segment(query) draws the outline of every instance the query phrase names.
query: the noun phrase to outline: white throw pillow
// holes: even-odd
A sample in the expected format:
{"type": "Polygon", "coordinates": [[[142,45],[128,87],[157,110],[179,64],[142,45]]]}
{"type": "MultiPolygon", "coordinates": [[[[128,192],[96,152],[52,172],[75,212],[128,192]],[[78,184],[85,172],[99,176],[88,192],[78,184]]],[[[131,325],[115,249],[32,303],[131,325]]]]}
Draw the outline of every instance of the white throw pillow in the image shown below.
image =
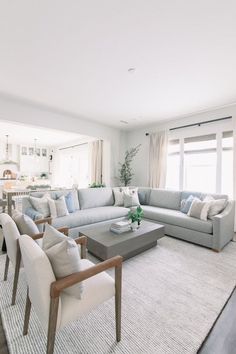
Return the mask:
{"type": "Polygon", "coordinates": [[[72,196],[74,204],[76,210],[79,210],[80,208],[78,197],[78,191],[75,189],[73,189],[72,192],[72,196]]]}
{"type": "Polygon", "coordinates": [[[129,187],[115,187],[114,189],[113,187],[113,191],[115,200],[114,206],[123,206],[124,204],[124,192],[128,192],[129,191],[129,187]]]}
{"type": "Polygon", "coordinates": [[[127,207],[139,206],[140,204],[138,194],[138,188],[134,188],[136,189],[129,189],[128,192],[124,192],[124,206],[127,207]]]}
{"type": "Polygon", "coordinates": [[[66,197],[62,196],[61,197],[55,200],[48,198],[48,202],[51,216],[53,218],[65,216],[70,214],[69,213],[66,205],[65,198],[66,197]]]}
{"type": "Polygon", "coordinates": [[[207,219],[208,213],[211,203],[212,202],[202,201],[201,201],[194,199],[187,215],[192,217],[200,219],[206,221],[207,219]]]}
{"type": "Polygon", "coordinates": [[[48,203],[48,197],[50,196],[47,192],[43,197],[39,198],[38,198],[31,196],[29,198],[31,203],[35,210],[36,210],[44,216],[42,217],[46,217],[50,216],[50,211],[48,203]]]}
{"type": "Polygon", "coordinates": [[[27,215],[23,214],[17,210],[15,210],[12,216],[13,220],[14,220],[21,235],[25,234],[31,236],[35,235],[39,233],[39,230],[37,226],[31,218],[27,215]]]}
{"type": "Polygon", "coordinates": [[[59,243],[67,239],[69,237],[67,236],[66,236],[62,233],[55,229],[55,228],[48,224],[45,225],[45,230],[43,235],[42,244],[42,249],[45,250],[46,250],[59,243]]]}
{"type": "MultiPolygon", "coordinates": [[[[49,225],[46,225],[45,232],[43,238],[43,249],[47,255],[49,259],[54,272],[56,278],[62,278],[77,272],[81,271],[80,258],[79,249],[75,241],[71,238],[64,235],[49,225]]],[[[65,293],[78,299],[81,299],[81,294],[83,289],[82,282],[81,282],[64,290],[65,293]]]]}
{"type": "Polygon", "coordinates": [[[208,213],[208,218],[211,219],[216,215],[217,215],[223,211],[226,206],[227,202],[227,200],[225,199],[214,199],[212,196],[208,195],[204,198],[204,201],[210,202],[210,207],[208,213]]]}

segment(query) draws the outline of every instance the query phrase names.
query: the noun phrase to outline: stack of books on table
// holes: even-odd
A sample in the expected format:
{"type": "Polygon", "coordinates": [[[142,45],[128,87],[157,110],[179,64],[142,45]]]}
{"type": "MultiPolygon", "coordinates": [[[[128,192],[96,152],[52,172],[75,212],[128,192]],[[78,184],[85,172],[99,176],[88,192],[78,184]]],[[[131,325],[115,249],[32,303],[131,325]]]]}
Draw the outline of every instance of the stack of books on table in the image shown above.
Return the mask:
{"type": "Polygon", "coordinates": [[[124,220],[126,221],[119,221],[115,223],[112,224],[110,228],[110,232],[111,231],[115,233],[120,234],[125,232],[130,231],[130,221],[128,220],[124,220]]]}

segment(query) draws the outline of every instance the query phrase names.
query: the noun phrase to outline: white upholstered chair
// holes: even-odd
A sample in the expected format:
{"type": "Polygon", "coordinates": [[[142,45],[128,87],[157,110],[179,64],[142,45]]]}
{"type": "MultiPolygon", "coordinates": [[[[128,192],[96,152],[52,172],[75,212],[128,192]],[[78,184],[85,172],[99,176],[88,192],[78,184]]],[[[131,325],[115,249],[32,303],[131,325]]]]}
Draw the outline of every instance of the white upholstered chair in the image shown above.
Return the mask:
{"type": "Polygon", "coordinates": [[[20,268],[21,266],[21,259],[20,252],[18,244],[18,240],[20,236],[20,234],[16,225],[12,218],[7,214],[1,212],[0,217],[0,224],[2,227],[3,234],[6,244],[7,250],[5,266],[4,277],[4,281],[7,280],[9,264],[9,262],[11,262],[14,268],[14,277],[12,297],[12,305],[16,304],[15,303],[17,287],[20,268]]]}
{"type": "MultiPolygon", "coordinates": [[[[14,278],[13,285],[12,300],[11,304],[13,305],[15,304],[17,289],[19,274],[20,268],[22,267],[21,260],[21,255],[19,246],[18,241],[20,234],[15,222],[8,214],[2,213],[0,215],[0,224],[2,227],[3,234],[6,245],[7,250],[4,275],[4,281],[8,280],[7,279],[9,266],[9,262],[11,262],[14,268],[14,278]]],[[[51,218],[46,218],[44,219],[36,220],[35,223],[36,225],[48,223],[51,224],[51,218]]],[[[39,233],[35,235],[30,235],[34,240],[42,238],[43,233],[39,233]]],[[[68,228],[65,227],[58,229],[62,232],[68,235],[68,228]]]]}
{"type": "MultiPolygon", "coordinates": [[[[22,235],[19,240],[25,271],[28,287],[23,334],[26,335],[28,331],[31,303],[43,327],[47,332],[47,354],[53,354],[56,331],[73,321],[77,320],[83,315],[89,312],[100,304],[115,296],[116,328],[116,339],[120,342],[121,324],[121,281],[122,259],[120,255],[95,265],[87,259],[81,259],[81,264],[82,270],[59,280],[56,280],[49,260],[45,252],[27,235],[22,235]],[[83,280],[83,290],[81,299],[79,300],[63,292],[63,290],[83,280]],[[104,271],[111,267],[115,267],[115,280],[104,271]]],[[[76,239],[76,243],[86,247],[86,237],[83,236],[76,239]]]]}

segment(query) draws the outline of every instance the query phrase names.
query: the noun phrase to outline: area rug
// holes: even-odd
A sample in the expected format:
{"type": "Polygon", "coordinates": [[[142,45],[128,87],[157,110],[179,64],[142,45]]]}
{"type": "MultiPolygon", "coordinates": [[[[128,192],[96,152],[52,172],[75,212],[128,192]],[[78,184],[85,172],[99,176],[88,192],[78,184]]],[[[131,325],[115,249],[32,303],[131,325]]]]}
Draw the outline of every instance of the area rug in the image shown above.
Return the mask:
{"type": "MultiPolygon", "coordinates": [[[[122,353],[131,354],[151,353],[160,354],[189,354],[197,352],[235,286],[236,280],[236,243],[231,242],[221,253],[215,253],[208,249],[171,238],[166,237],[158,241],[158,246],[124,262],[123,271],[122,341],[117,344],[115,340],[114,301],[110,300],[88,315],[57,333],[55,347],[55,354],[77,353],[94,354],[122,353]]],[[[32,311],[29,332],[27,336],[22,335],[26,288],[24,273],[21,271],[19,288],[16,305],[10,306],[13,273],[11,268],[8,282],[1,282],[0,293],[0,310],[10,353],[19,354],[40,354],[45,353],[46,345],[46,337],[40,326],[34,311],[32,311]]],[[[5,256],[0,256],[0,275],[2,280],[5,256]]]]}

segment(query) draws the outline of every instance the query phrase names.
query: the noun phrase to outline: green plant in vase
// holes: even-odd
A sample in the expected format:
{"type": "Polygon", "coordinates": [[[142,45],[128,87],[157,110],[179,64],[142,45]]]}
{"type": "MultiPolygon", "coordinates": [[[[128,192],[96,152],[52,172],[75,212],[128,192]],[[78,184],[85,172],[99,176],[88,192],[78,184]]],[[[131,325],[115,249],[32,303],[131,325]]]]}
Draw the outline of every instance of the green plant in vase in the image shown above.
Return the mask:
{"type": "Polygon", "coordinates": [[[128,214],[128,219],[131,220],[131,226],[132,230],[137,229],[140,225],[141,221],[143,217],[143,210],[140,205],[134,210],[130,210],[128,214]]]}

